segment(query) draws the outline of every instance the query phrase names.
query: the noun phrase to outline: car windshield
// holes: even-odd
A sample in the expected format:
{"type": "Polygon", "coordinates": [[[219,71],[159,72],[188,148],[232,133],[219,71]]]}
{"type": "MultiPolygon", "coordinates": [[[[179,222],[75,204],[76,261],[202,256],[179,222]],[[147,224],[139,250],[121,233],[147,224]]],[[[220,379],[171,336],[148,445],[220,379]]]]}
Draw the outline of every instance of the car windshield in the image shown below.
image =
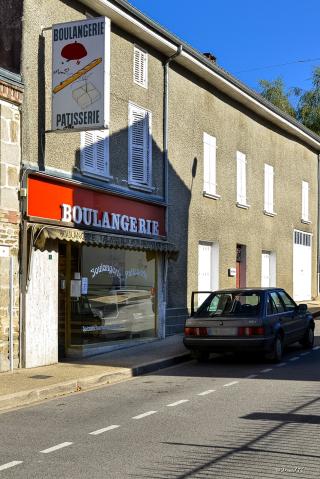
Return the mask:
{"type": "Polygon", "coordinates": [[[260,292],[250,292],[246,291],[240,292],[222,292],[212,293],[198,309],[194,316],[197,317],[212,317],[221,316],[240,317],[255,316],[259,315],[261,307],[261,298],[262,296],[260,292]]]}

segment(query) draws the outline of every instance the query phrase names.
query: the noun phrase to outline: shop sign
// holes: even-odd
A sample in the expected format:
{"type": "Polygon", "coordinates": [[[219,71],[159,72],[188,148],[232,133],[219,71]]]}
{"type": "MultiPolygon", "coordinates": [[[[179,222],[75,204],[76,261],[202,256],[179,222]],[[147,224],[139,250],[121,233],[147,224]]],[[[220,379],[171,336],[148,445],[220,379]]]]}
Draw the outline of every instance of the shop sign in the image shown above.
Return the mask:
{"type": "Polygon", "coordinates": [[[106,16],[79,21],[52,25],[52,130],[82,130],[107,128],[109,123],[110,66],[110,21],[106,16]]]}
{"type": "Polygon", "coordinates": [[[159,236],[159,222],[155,220],[146,219],[128,215],[105,211],[101,212],[99,210],[86,207],[82,207],[78,205],[72,206],[68,204],[61,204],[62,213],[61,222],[68,223],[72,222],[78,225],[81,224],[89,227],[92,226],[96,228],[103,229],[134,233],[150,236],[159,236]]]}
{"type": "Polygon", "coordinates": [[[41,219],[53,220],[56,224],[88,230],[98,230],[116,233],[155,238],[165,236],[164,223],[164,207],[85,188],[69,183],[64,183],[54,179],[33,176],[28,178],[28,216],[41,219]]]}

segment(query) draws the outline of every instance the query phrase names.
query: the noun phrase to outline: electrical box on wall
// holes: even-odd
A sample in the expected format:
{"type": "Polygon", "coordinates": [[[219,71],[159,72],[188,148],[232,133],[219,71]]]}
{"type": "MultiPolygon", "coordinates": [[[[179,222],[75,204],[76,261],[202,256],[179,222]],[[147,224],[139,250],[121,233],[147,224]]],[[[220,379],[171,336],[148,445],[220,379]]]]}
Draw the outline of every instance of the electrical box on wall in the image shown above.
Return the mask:
{"type": "Polygon", "coordinates": [[[228,268],[228,277],[235,277],[236,275],[236,268],[232,267],[234,268],[228,268]]]}

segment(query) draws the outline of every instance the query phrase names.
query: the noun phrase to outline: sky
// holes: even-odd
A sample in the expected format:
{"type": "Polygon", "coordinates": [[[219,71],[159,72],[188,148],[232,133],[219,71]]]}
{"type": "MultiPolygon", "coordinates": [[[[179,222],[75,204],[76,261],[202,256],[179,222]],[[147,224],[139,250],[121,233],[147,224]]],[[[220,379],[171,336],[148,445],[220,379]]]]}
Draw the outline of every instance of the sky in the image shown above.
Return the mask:
{"type": "Polygon", "coordinates": [[[247,85],[259,92],[259,79],[273,80],[281,76],[287,88],[296,87],[307,90],[312,87],[312,72],[315,67],[320,65],[320,31],[319,27],[320,9],[320,0],[314,0],[191,0],[130,0],[129,3],[201,52],[212,52],[217,58],[217,63],[247,85]]]}

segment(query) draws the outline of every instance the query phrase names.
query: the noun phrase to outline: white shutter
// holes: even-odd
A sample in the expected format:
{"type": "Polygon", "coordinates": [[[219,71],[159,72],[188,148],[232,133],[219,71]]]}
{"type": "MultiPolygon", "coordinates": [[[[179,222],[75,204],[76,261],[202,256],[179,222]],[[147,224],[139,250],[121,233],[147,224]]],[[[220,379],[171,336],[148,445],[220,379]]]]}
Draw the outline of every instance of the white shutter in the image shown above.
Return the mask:
{"type": "Polygon", "coordinates": [[[151,113],[136,106],[129,103],[129,182],[136,185],[143,185],[148,186],[151,182],[151,113]]]}
{"type": "Polygon", "coordinates": [[[274,211],[274,200],[273,196],[274,184],[274,169],[271,165],[265,164],[264,167],[264,209],[266,212],[273,213],[274,211]]]}
{"type": "Polygon", "coordinates": [[[100,174],[106,176],[109,174],[108,155],[108,130],[98,130],[95,132],[96,136],[95,150],[96,160],[96,170],[97,174],[100,174]]]}
{"type": "Polygon", "coordinates": [[[246,205],[247,200],[246,197],[246,156],[242,153],[238,151],[237,154],[237,201],[239,204],[246,205]]]}
{"type": "Polygon", "coordinates": [[[147,88],[147,84],[148,78],[147,79],[148,65],[148,56],[147,52],[138,47],[134,46],[134,51],[133,72],[134,82],[146,88],[147,88]]]}
{"type": "Polygon", "coordinates": [[[203,139],[203,147],[204,155],[203,159],[204,163],[204,180],[203,185],[204,192],[210,193],[212,194],[216,194],[216,138],[205,133],[204,132],[203,139]]]}
{"type": "Polygon", "coordinates": [[[302,181],[302,219],[306,221],[309,221],[309,183],[305,181],[302,181]]]}
{"type": "Polygon", "coordinates": [[[100,176],[109,176],[109,158],[108,138],[109,130],[94,130],[92,131],[86,131],[81,133],[81,151],[80,153],[81,169],[82,173],[89,173],[100,176]]]}

